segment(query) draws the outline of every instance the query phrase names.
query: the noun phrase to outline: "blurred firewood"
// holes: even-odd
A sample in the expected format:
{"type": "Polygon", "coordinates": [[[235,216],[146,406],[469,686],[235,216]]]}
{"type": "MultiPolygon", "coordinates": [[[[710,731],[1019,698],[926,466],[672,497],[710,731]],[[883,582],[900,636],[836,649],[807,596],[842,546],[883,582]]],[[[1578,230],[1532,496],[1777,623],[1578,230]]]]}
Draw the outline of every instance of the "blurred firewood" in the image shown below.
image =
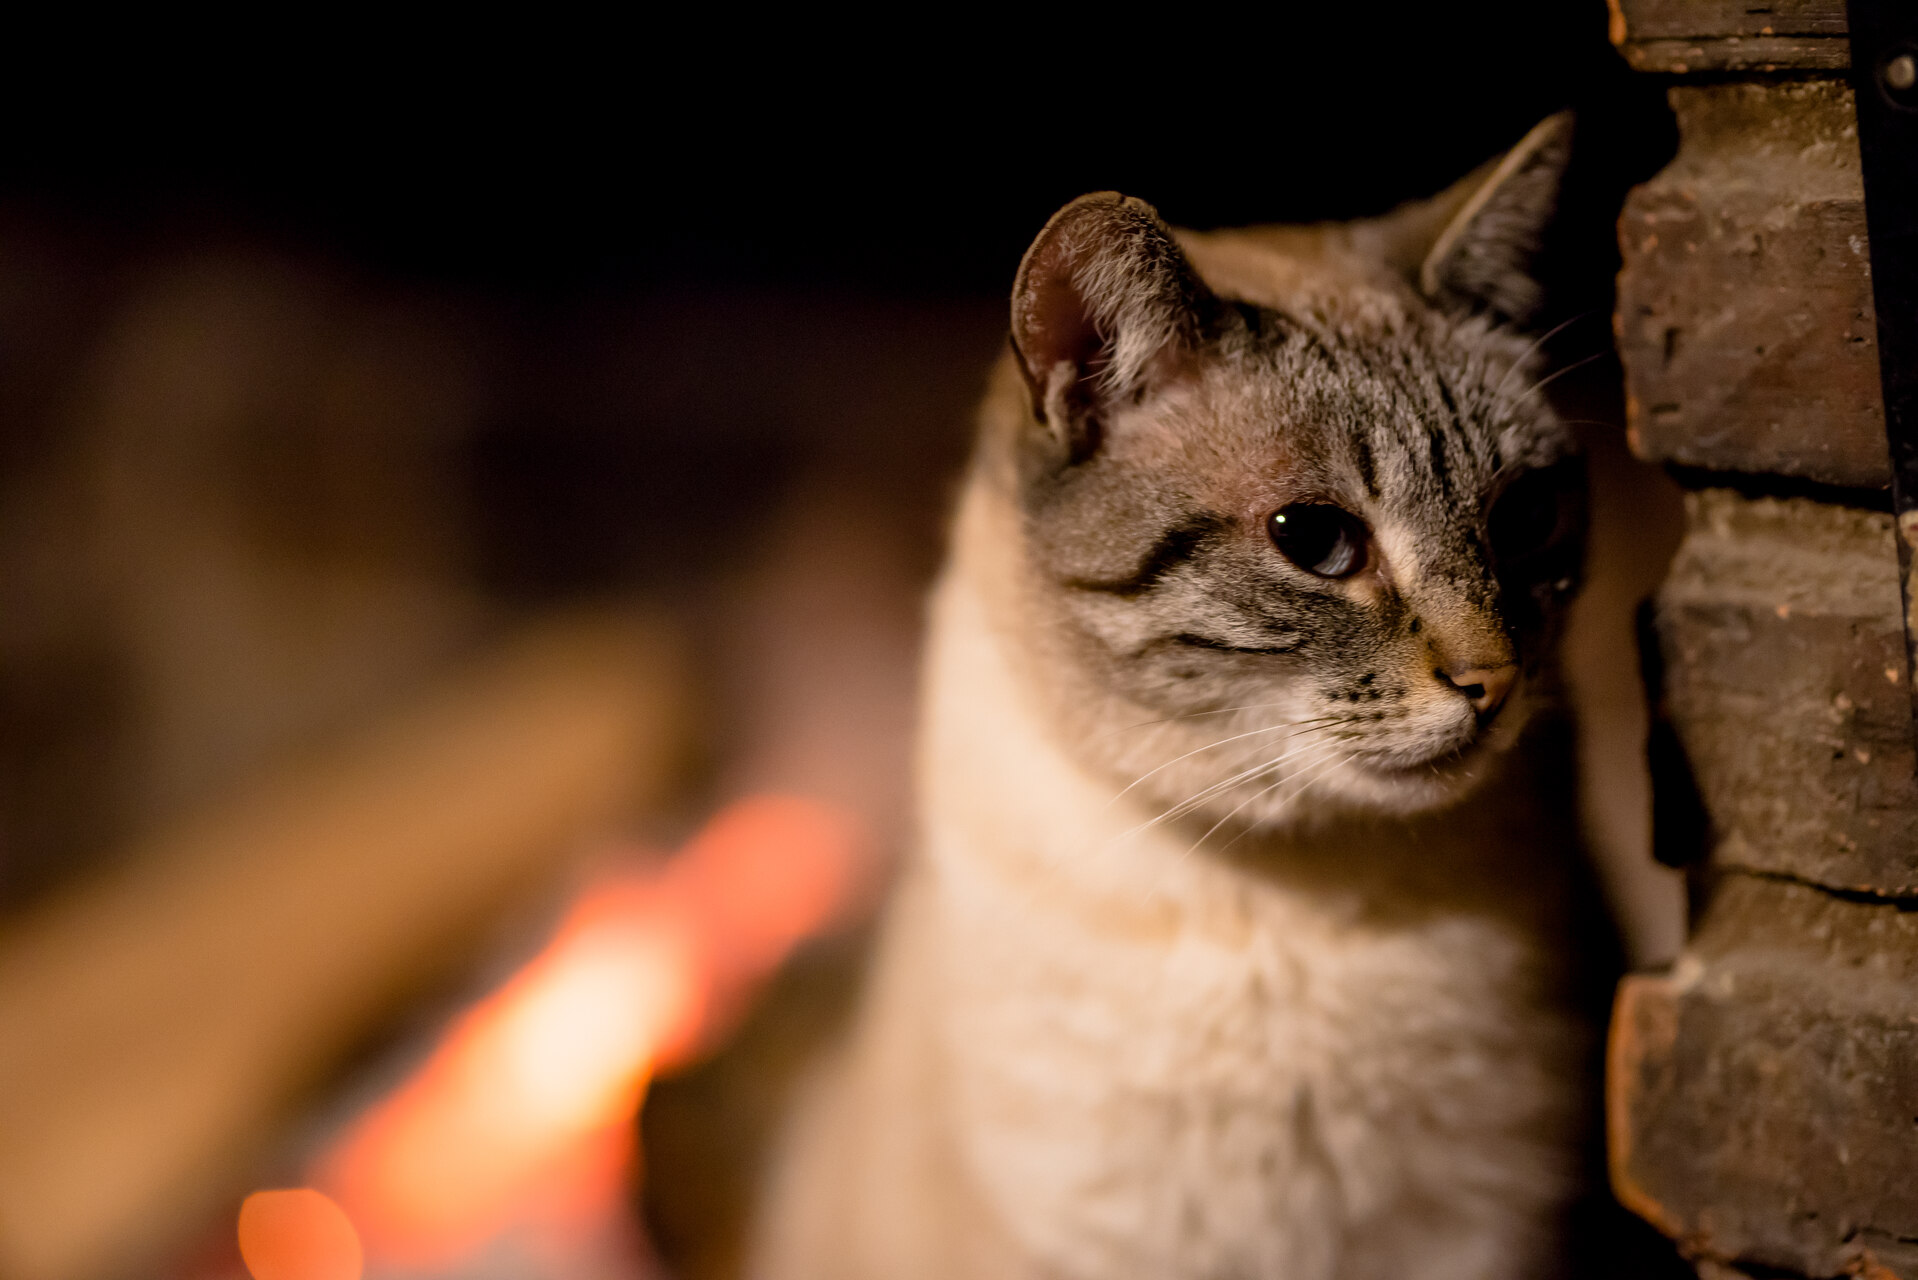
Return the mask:
{"type": "Polygon", "coordinates": [[[0,892],[0,907],[13,907],[81,872],[168,816],[212,802],[245,779],[260,760],[362,721],[474,642],[497,604],[473,573],[475,531],[483,525],[461,463],[491,390],[496,339],[483,314],[317,256],[224,240],[141,248],[107,271],[108,248],[0,212],[0,565],[0,892]]]}
{"type": "Polygon", "coordinates": [[[117,872],[9,924],[0,948],[0,1274],[14,1280],[84,1280],[126,1267],[225,1187],[291,1104],[400,1003],[459,963],[507,904],[551,874],[586,834],[662,796],[688,725],[672,648],[661,631],[618,616],[559,621],[532,629],[402,714],[142,842],[117,872]]]}

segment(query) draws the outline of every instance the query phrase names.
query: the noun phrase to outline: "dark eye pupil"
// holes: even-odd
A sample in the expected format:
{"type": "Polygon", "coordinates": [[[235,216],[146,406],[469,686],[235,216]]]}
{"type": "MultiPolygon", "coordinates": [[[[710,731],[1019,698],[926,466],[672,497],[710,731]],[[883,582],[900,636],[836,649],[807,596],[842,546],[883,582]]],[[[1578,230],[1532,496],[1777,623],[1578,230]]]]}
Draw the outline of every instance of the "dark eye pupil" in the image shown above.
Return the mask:
{"type": "Polygon", "coordinates": [[[1295,504],[1280,509],[1267,518],[1268,533],[1277,549],[1300,568],[1319,576],[1333,578],[1348,576],[1364,566],[1366,557],[1367,529],[1361,520],[1340,508],[1323,504],[1295,504]]]}

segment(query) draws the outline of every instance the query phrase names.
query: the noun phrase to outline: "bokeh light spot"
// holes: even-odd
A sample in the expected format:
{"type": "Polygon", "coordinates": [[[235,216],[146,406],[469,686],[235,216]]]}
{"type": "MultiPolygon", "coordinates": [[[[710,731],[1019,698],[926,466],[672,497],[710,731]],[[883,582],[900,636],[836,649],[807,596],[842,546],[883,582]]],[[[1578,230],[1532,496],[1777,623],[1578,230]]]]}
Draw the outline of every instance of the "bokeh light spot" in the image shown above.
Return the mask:
{"type": "Polygon", "coordinates": [[[239,1247],[243,1259],[254,1280],[361,1280],[363,1265],[361,1242],[352,1224],[338,1205],[316,1189],[301,1188],[259,1191],[248,1196],[242,1205],[238,1222],[239,1247]]]}

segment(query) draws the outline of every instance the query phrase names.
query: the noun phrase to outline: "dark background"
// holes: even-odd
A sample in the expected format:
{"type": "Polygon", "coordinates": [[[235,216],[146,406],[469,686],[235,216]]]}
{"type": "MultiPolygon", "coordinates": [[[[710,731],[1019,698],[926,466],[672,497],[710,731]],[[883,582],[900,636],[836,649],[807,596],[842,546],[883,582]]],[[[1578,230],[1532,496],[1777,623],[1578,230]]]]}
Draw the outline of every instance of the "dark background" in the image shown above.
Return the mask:
{"type": "Polygon", "coordinates": [[[1291,6],[1030,15],[919,11],[842,20],[726,12],[597,28],[542,23],[403,32],[365,23],[280,31],[178,31],[115,66],[67,63],[57,92],[18,95],[0,150],[0,572],[0,895],[1,908],[88,864],[147,822],[216,794],[246,768],[372,710],[514,609],[637,590],[703,617],[723,576],[761,560],[795,505],[866,513],[871,530],[808,533],[855,574],[850,547],[892,554],[887,580],[912,626],[985,370],[1003,345],[1005,293],[1024,247],[1054,209],[1087,190],[1115,188],[1153,201],[1170,222],[1197,227],[1365,216],[1440,189],[1563,106],[1581,109],[1579,158],[1553,258],[1565,359],[1605,350],[1613,213],[1626,182],[1656,167],[1669,143],[1657,88],[1632,82],[1608,44],[1601,0],[1518,4],[1291,6]],[[274,618],[311,605],[307,637],[395,630],[394,644],[297,648],[274,618]],[[396,584],[387,605],[339,603],[341,575],[396,584]]]}
{"type": "Polygon", "coordinates": [[[1361,216],[1440,188],[1562,106],[1594,107],[1593,123],[1610,132],[1628,94],[1599,0],[1507,4],[1169,7],[1126,15],[1084,9],[1069,16],[915,11],[841,22],[677,13],[671,26],[461,31],[444,42],[380,31],[306,33],[243,57],[159,60],[94,98],[73,88],[18,126],[0,166],[0,192],[118,232],[222,234],[243,227],[329,248],[375,269],[525,300],[725,282],[968,294],[1001,292],[1029,238],[1052,210],[1084,191],[1114,187],[1155,202],[1170,222],[1194,227],[1361,216]]]}

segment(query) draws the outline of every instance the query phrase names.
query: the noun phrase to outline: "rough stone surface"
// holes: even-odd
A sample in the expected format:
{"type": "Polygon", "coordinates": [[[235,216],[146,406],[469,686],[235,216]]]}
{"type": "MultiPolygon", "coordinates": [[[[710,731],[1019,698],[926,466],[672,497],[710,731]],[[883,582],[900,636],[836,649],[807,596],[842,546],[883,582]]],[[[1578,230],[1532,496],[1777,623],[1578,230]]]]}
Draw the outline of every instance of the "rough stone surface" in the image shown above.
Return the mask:
{"type": "Polygon", "coordinates": [[[1709,490],[1687,495],[1689,529],[1656,603],[1667,709],[1706,812],[1714,865],[1784,875],[1841,890],[1918,896],[1918,796],[1891,516],[1800,499],[1746,498],[1727,491],[1709,490]]]}
{"type": "Polygon", "coordinates": [[[1841,0],[1610,0],[1611,38],[1634,70],[1659,73],[1843,71],[1849,64],[1846,11],[1841,0]]]}
{"type": "Polygon", "coordinates": [[[1682,139],[1673,163],[1631,194],[1619,220],[1622,266],[1615,324],[1626,372],[1628,428],[1633,447],[1644,458],[1720,470],[1779,473],[1842,486],[1881,487],[1889,483],[1859,161],[1850,90],[1838,80],[1680,85],[1669,91],[1682,139]]]}
{"type": "Polygon", "coordinates": [[[1807,886],[1733,873],[1719,887],[1690,949],[1670,975],[1628,978],[1614,1018],[1608,1075],[1613,1183],[1622,1201],[1670,1235],[1697,1261],[1759,1274],[1918,1276],[1918,941],[1918,914],[1891,904],[1847,900],[1807,886]]]}

